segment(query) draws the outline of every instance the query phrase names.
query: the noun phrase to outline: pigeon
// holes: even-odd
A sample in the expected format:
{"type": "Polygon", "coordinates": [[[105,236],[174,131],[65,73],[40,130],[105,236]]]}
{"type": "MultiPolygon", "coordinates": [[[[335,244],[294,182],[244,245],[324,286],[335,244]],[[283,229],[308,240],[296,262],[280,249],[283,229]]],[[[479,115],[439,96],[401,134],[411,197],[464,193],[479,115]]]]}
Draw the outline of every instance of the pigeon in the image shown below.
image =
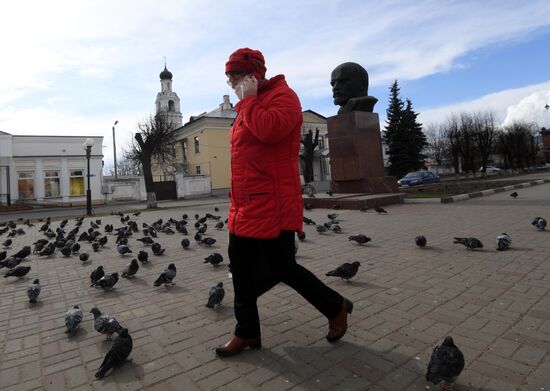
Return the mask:
{"type": "Polygon", "coordinates": [[[214,208],[215,212],[219,212],[219,208],[217,207],[214,208]]]}
{"type": "Polygon", "coordinates": [[[142,213],[138,211],[139,212],[135,212],[134,211],[133,216],[137,216],[136,217],[140,215],[142,213]]]}
{"type": "Polygon", "coordinates": [[[93,242],[92,243],[92,249],[94,252],[98,252],[100,247],[100,246],[99,242],[95,241],[93,242]]]}
{"type": "Polygon", "coordinates": [[[514,191],[514,192],[510,194],[511,197],[516,198],[518,197],[518,193],[514,191]]]}
{"type": "Polygon", "coordinates": [[[85,262],[87,262],[89,259],[89,254],[85,252],[84,252],[79,255],[79,257],[80,261],[85,262]]]}
{"type": "Polygon", "coordinates": [[[426,240],[425,236],[420,235],[415,237],[415,242],[418,247],[422,248],[426,247],[427,243],[427,238],[426,240]]]}
{"type": "Polygon", "coordinates": [[[309,217],[304,216],[303,218],[303,222],[308,225],[316,225],[315,221],[312,221],[314,220],[307,218],[309,217]]]}
{"type": "Polygon", "coordinates": [[[38,255],[41,256],[46,256],[48,257],[54,254],[55,250],[55,246],[54,243],[50,242],[40,251],[38,255]]]}
{"type": "Polygon", "coordinates": [[[219,282],[216,286],[212,287],[209,292],[209,298],[207,303],[205,307],[214,309],[213,308],[216,306],[220,306],[222,302],[225,295],[225,291],[223,287],[223,282],[219,282]]]}
{"type": "Polygon", "coordinates": [[[511,244],[511,239],[509,235],[505,233],[500,234],[502,235],[497,236],[497,250],[502,251],[504,251],[510,248],[511,244]]]}
{"type": "Polygon", "coordinates": [[[137,259],[134,258],[126,267],[122,273],[121,276],[125,278],[129,278],[134,277],[137,272],[139,269],[139,265],[137,259]]]}
{"type": "Polygon", "coordinates": [[[137,239],[137,240],[141,242],[145,245],[150,245],[154,243],[154,242],[153,238],[149,237],[150,236],[145,236],[145,237],[137,239]]]}
{"type": "Polygon", "coordinates": [[[36,303],[41,290],[41,287],[39,279],[35,279],[32,284],[30,284],[27,288],[27,294],[30,303],[36,303]]]}
{"type": "Polygon", "coordinates": [[[316,231],[319,233],[323,233],[327,232],[327,228],[325,226],[321,225],[317,225],[316,227],[316,231]]]}
{"type": "Polygon", "coordinates": [[[79,252],[80,248],[81,247],[79,243],[74,243],[71,248],[71,251],[75,254],[79,252]]]}
{"type": "Polygon", "coordinates": [[[4,278],[10,277],[11,276],[20,278],[24,276],[31,270],[31,266],[17,266],[17,267],[13,269],[8,271],[4,276],[4,278]]]}
{"type": "Polygon", "coordinates": [[[336,219],[339,215],[336,213],[332,213],[334,214],[327,214],[327,218],[329,218],[329,220],[334,221],[332,220],[336,220],[336,219]]]}
{"type": "Polygon", "coordinates": [[[205,237],[207,238],[201,239],[199,243],[207,246],[211,246],[216,243],[216,239],[209,237],[205,237]]]}
{"type": "Polygon", "coordinates": [[[111,224],[106,224],[104,227],[104,231],[107,233],[112,233],[114,229],[113,225],[111,224]]]}
{"type": "Polygon", "coordinates": [[[148,262],[148,255],[147,251],[140,250],[142,251],[139,251],[137,258],[140,263],[144,264],[148,262]]]}
{"type": "Polygon", "coordinates": [[[65,323],[66,329],[65,333],[69,334],[73,334],[76,330],[81,322],[83,318],[83,314],[78,305],[74,305],[73,307],[68,310],[65,314],[65,323]]]}
{"type": "Polygon", "coordinates": [[[163,255],[165,251],[165,249],[161,247],[160,243],[156,242],[152,244],[152,251],[154,255],[159,256],[163,255]]]}
{"type": "Polygon", "coordinates": [[[78,239],[79,243],[81,241],[85,241],[88,240],[89,236],[87,232],[85,231],[81,233],[78,239]]]}
{"type": "Polygon", "coordinates": [[[100,265],[91,273],[90,278],[91,282],[91,286],[96,286],[98,282],[105,274],[104,270],[102,265],[100,265]]]}
{"type": "Polygon", "coordinates": [[[2,244],[3,248],[10,248],[13,242],[12,243],[12,239],[6,239],[2,244]]]}
{"type": "Polygon", "coordinates": [[[541,217],[535,217],[535,218],[532,223],[532,225],[536,227],[539,230],[545,230],[547,223],[545,219],[541,217]]]}
{"type": "Polygon", "coordinates": [[[387,214],[387,211],[381,207],[377,206],[375,206],[374,209],[378,214],[387,214]]]}
{"type": "Polygon", "coordinates": [[[173,281],[176,275],[176,268],[174,264],[170,263],[167,269],[164,270],[157,279],[154,283],[154,286],[159,286],[164,283],[166,287],[168,284],[175,285],[173,281]]]}
{"type": "Polygon", "coordinates": [[[117,272],[109,274],[105,274],[95,285],[97,286],[98,285],[105,290],[111,290],[118,281],[119,277],[117,272]]]}
{"type": "Polygon", "coordinates": [[[209,257],[203,258],[206,260],[202,263],[209,263],[213,265],[213,266],[217,266],[219,264],[223,262],[223,257],[221,254],[217,253],[214,253],[208,256],[209,257]]]}
{"type": "Polygon", "coordinates": [[[33,250],[33,254],[39,254],[45,246],[47,244],[47,240],[43,239],[40,239],[45,241],[45,243],[41,241],[36,241],[38,242],[33,243],[34,247],[33,250]]]}
{"type": "Polygon", "coordinates": [[[356,261],[352,263],[345,263],[341,265],[336,269],[327,273],[326,272],[326,276],[330,276],[339,277],[348,281],[355,276],[357,272],[361,262],[356,261]]]}
{"type": "Polygon", "coordinates": [[[469,237],[465,238],[455,237],[454,239],[454,243],[457,244],[462,244],[466,247],[471,250],[479,248],[483,248],[483,246],[482,242],[478,239],[473,237],[469,237]]]}
{"type": "Polygon", "coordinates": [[[22,262],[22,260],[13,256],[11,256],[9,257],[3,261],[0,262],[0,268],[5,267],[9,269],[13,269],[17,266],[22,262]]]}
{"type": "Polygon", "coordinates": [[[329,190],[325,193],[328,195],[332,197],[333,196],[333,192],[330,190],[329,190]]]}
{"type": "Polygon", "coordinates": [[[304,205],[304,209],[308,211],[310,211],[314,208],[313,207],[310,203],[305,203],[304,205]]]}
{"type": "Polygon", "coordinates": [[[218,231],[219,230],[223,229],[224,225],[225,224],[221,221],[218,221],[220,222],[216,223],[215,227],[218,231]]]}
{"type": "Polygon", "coordinates": [[[112,346],[106,355],[100,367],[96,373],[95,372],[95,377],[99,379],[103,378],[107,372],[111,369],[116,367],[124,362],[131,352],[133,347],[133,343],[132,338],[128,332],[128,329],[124,328],[120,332],[118,336],[114,341],[112,346]]]}
{"type": "Polygon", "coordinates": [[[116,240],[117,247],[119,245],[127,245],[128,243],[128,239],[125,237],[121,237],[116,240]]]}
{"type": "Polygon", "coordinates": [[[108,238],[105,236],[103,236],[98,239],[97,240],[100,246],[103,247],[104,247],[107,242],[108,242],[108,238]]]}
{"type": "Polygon", "coordinates": [[[100,333],[107,335],[107,340],[111,339],[112,333],[119,333],[122,331],[122,327],[116,319],[112,316],[107,314],[103,314],[98,308],[94,307],[90,311],[94,316],[94,329],[100,333]]]}
{"type": "Polygon", "coordinates": [[[360,245],[365,244],[371,241],[372,239],[363,234],[359,234],[357,235],[353,235],[348,237],[349,241],[354,241],[360,245]]]}
{"type": "Polygon", "coordinates": [[[61,248],[60,252],[66,257],[67,257],[71,256],[72,252],[71,248],[66,246],[62,248],[61,248]]]}
{"type": "Polygon", "coordinates": [[[189,247],[190,243],[189,239],[185,238],[183,238],[181,242],[181,246],[185,249],[187,249],[189,247]]]}
{"type": "Polygon", "coordinates": [[[342,232],[342,228],[337,224],[332,224],[330,228],[333,232],[337,233],[341,233],[342,232]]]}
{"type": "Polygon", "coordinates": [[[450,388],[462,371],[465,365],[464,355],[454,343],[453,338],[449,336],[447,336],[441,345],[434,348],[427,368],[426,380],[434,384],[437,384],[443,382],[441,389],[446,390],[450,389],[450,388]]]}
{"type": "Polygon", "coordinates": [[[126,245],[118,245],[117,248],[118,253],[123,256],[126,254],[131,253],[132,253],[131,249],[126,245]]]}
{"type": "Polygon", "coordinates": [[[25,246],[15,254],[13,255],[14,257],[22,260],[26,258],[27,256],[31,254],[31,247],[29,246],[25,246]]]}

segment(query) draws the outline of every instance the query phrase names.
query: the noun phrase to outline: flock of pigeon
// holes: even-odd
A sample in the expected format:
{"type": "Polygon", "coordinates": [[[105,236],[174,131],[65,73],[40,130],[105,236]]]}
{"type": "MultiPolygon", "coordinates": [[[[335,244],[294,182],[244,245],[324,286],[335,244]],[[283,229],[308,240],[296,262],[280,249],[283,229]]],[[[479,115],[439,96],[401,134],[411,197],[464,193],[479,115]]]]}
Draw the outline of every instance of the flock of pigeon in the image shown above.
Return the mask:
{"type": "MultiPolygon", "coordinates": [[[[465,363],[463,354],[455,344],[452,337],[447,336],[441,345],[434,348],[427,369],[426,380],[435,384],[440,384],[440,390],[449,390],[464,367],[465,363]]],[[[337,220],[338,214],[331,213],[327,215],[328,220],[322,224],[318,224],[310,218],[304,216],[304,224],[309,225],[315,225],[317,232],[321,234],[331,231],[337,233],[342,233],[342,228],[337,220]]],[[[326,273],[326,276],[338,277],[349,282],[358,272],[360,261],[344,263],[333,270],[326,273]]],[[[482,249],[484,244],[476,237],[455,237],[453,243],[464,245],[468,250],[482,249]]],[[[508,250],[511,246],[512,240],[508,234],[502,233],[496,237],[496,250],[501,251],[508,250]]],[[[348,237],[349,241],[362,245],[366,244],[373,239],[363,234],[356,234],[348,237]]],[[[543,217],[538,216],[533,219],[531,224],[540,231],[546,230],[547,222],[543,217]]],[[[415,236],[415,244],[421,248],[426,248],[427,240],[424,235],[415,236]]],[[[373,207],[378,214],[387,214],[387,211],[380,207],[373,207]]],[[[310,212],[314,207],[306,203],[304,208],[310,212]]],[[[518,197],[518,193],[514,192],[509,195],[514,199],[518,197]]],[[[365,212],[370,208],[361,208],[361,212],[365,212]]],[[[300,240],[305,239],[305,235],[300,240]]]]}
{"type": "MultiPolygon", "coordinates": [[[[89,228],[84,228],[84,217],[77,217],[73,228],[67,232],[69,220],[65,219],[56,227],[49,216],[38,230],[46,237],[32,243],[34,248],[27,244],[20,250],[8,256],[8,252],[14,243],[13,238],[26,233],[22,226],[31,227],[35,226],[28,219],[21,224],[11,221],[0,223],[0,236],[6,235],[0,254],[0,268],[8,269],[3,278],[22,278],[31,272],[31,266],[19,265],[32,254],[39,258],[61,256],[65,258],[76,256],[85,265],[91,263],[91,255],[82,249],[85,242],[91,246],[92,252],[99,252],[108,247],[109,237],[114,243],[118,254],[123,258],[134,253],[127,240],[132,236],[139,234],[140,230],[136,221],[132,220],[130,215],[117,213],[120,217],[121,227],[115,227],[111,224],[106,224],[102,227],[102,221],[98,219],[89,222],[89,228]]],[[[111,369],[124,362],[131,352],[133,345],[132,338],[127,329],[122,327],[115,317],[94,307],[90,312],[94,318],[93,324],[96,331],[105,335],[109,341],[114,333],[118,334],[94,377],[101,378],[111,369]]],[[[185,236],[189,235],[187,228],[191,223],[185,213],[180,220],[170,219],[165,222],[160,219],[151,224],[142,223],[141,237],[136,239],[143,245],[150,247],[153,255],[162,256],[166,250],[155,239],[159,234],[172,235],[178,232],[185,236]]],[[[110,291],[119,283],[119,276],[126,279],[135,277],[141,265],[149,263],[149,253],[145,250],[139,250],[137,257],[132,259],[120,273],[115,271],[106,273],[103,265],[99,265],[91,272],[90,279],[91,287],[110,291]]],[[[215,229],[220,230],[224,229],[224,222],[220,221],[221,217],[208,213],[202,217],[196,214],[194,225],[195,229],[194,240],[200,246],[210,247],[216,243],[216,239],[206,235],[208,220],[213,220],[215,229]]],[[[74,305],[65,312],[66,333],[71,336],[76,333],[84,317],[79,305],[74,305]]],[[[163,285],[167,287],[174,285],[177,271],[174,263],[170,263],[152,284],[156,287],[163,285]]],[[[225,294],[223,283],[219,283],[210,289],[205,307],[212,309],[222,304],[225,294]]],[[[27,288],[26,292],[32,307],[37,302],[42,288],[38,277],[27,288]]],[[[205,258],[204,262],[216,266],[223,262],[223,256],[218,253],[212,253],[205,258]]],[[[192,243],[189,239],[183,238],[180,243],[183,249],[188,249],[192,243]]],[[[135,212],[133,216],[138,217],[141,212],[135,212]]]]}
{"type": "MultiPolygon", "coordinates": [[[[123,257],[134,253],[128,242],[128,238],[141,232],[137,223],[128,215],[117,213],[120,217],[121,226],[116,228],[110,224],[105,224],[101,233],[101,220],[97,219],[89,222],[90,228],[83,228],[84,217],[75,218],[74,228],[67,232],[68,219],[61,221],[58,227],[54,227],[49,217],[39,230],[46,238],[40,239],[33,243],[34,247],[26,245],[20,250],[9,256],[6,251],[12,247],[14,237],[25,234],[25,230],[14,221],[0,223],[0,236],[7,234],[7,238],[2,242],[3,251],[0,251],[0,268],[7,268],[4,278],[13,277],[20,278],[31,272],[31,266],[20,265],[31,253],[39,257],[55,256],[58,251],[64,258],[78,255],[79,260],[84,264],[91,262],[90,253],[84,252],[80,243],[89,243],[93,252],[102,251],[111,239],[115,244],[118,254],[123,257]]],[[[220,216],[207,213],[202,217],[196,214],[194,224],[185,213],[179,221],[172,218],[165,222],[160,219],[151,224],[142,223],[141,237],[136,239],[144,246],[149,246],[154,256],[162,256],[166,250],[155,240],[159,233],[173,236],[176,232],[188,237],[188,227],[192,224],[195,229],[194,240],[198,245],[209,247],[216,243],[216,239],[206,235],[208,220],[213,220],[215,229],[221,230],[225,227],[220,216]]],[[[113,315],[104,313],[97,308],[92,308],[94,330],[105,335],[109,341],[114,333],[118,334],[95,376],[100,379],[111,369],[123,362],[132,351],[132,339],[127,329],[122,327],[113,315]]],[[[452,385],[464,367],[464,356],[451,337],[447,337],[441,345],[434,348],[427,370],[426,379],[435,384],[440,383],[443,390],[452,385]]],[[[119,272],[106,273],[102,265],[98,265],[92,272],[90,276],[91,287],[112,290],[119,281],[119,272]]],[[[329,213],[327,222],[319,224],[304,215],[304,225],[314,225],[317,232],[321,234],[328,232],[341,233],[342,229],[338,220],[338,213],[329,213]]],[[[139,250],[136,258],[132,259],[120,273],[121,278],[133,278],[138,272],[141,264],[149,263],[149,253],[144,250],[139,250]]],[[[356,261],[345,263],[326,273],[326,276],[337,277],[348,281],[356,275],[361,263],[356,261]]],[[[70,335],[76,333],[84,315],[78,305],[73,305],[65,314],[66,333],[70,335]]],[[[174,285],[177,271],[174,264],[170,263],[152,284],[156,287],[174,285]]],[[[221,282],[209,289],[206,307],[211,308],[221,305],[225,295],[223,283],[221,282]]],[[[456,237],[454,243],[461,244],[471,250],[483,248],[481,241],[473,237],[456,237]]],[[[27,288],[27,295],[31,304],[37,302],[41,289],[40,281],[37,277],[27,288]]],[[[512,241],[509,235],[503,233],[497,236],[497,250],[502,251],[509,249],[512,241]]],[[[373,240],[362,233],[348,236],[348,240],[363,246],[373,240]]],[[[204,262],[216,266],[223,262],[223,256],[217,252],[204,258],[204,262]]],[[[541,231],[546,228],[546,219],[537,216],[531,224],[541,231]]],[[[427,247],[427,239],[423,236],[417,236],[414,243],[421,248],[427,247]]],[[[185,236],[180,242],[183,249],[188,249],[192,242],[185,236]]],[[[374,207],[375,211],[380,214],[388,214],[382,207],[374,207]]],[[[297,237],[301,241],[306,240],[306,235],[303,231],[297,237]]],[[[22,225],[33,227],[32,223],[27,219],[22,225]]],[[[306,203],[304,207],[308,210],[314,209],[306,203]]],[[[294,249],[298,252],[298,240],[294,249]]],[[[137,212],[132,215],[137,217],[141,213],[137,212]]],[[[512,197],[517,197],[517,193],[512,193],[512,197]]],[[[361,210],[366,213],[367,208],[361,210]]]]}

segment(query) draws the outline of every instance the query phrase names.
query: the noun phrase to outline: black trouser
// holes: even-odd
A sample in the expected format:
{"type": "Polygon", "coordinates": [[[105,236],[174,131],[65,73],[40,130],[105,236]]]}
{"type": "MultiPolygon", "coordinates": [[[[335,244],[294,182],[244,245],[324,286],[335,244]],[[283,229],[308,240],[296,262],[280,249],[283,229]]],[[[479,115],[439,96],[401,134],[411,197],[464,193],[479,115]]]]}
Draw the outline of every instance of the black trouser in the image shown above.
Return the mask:
{"type": "Polygon", "coordinates": [[[308,270],[302,266],[296,263],[294,251],[294,231],[282,231],[279,237],[274,239],[256,239],[240,237],[230,234],[228,252],[231,266],[234,291],[234,308],[237,321],[235,335],[241,338],[248,339],[260,337],[260,325],[257,304],[257,298],[280,282],[284,282],[295,290],[325,316],[329,319],[335,318],[341,310],[343,302],[343,297],[327,286],[308,270]]]}

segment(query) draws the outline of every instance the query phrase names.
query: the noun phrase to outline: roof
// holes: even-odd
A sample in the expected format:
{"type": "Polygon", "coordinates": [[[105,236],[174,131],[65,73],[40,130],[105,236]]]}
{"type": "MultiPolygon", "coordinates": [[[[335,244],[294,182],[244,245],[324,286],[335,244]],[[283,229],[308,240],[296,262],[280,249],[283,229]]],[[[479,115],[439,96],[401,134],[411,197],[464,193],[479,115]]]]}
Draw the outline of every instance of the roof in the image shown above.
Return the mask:
{"type": "Polygon", "coordinates": [[[326,117],[312,110],[308,110],[310,109],[303,111],[303,113],[310,113],[323,119],[326,120],[326,117]]]}
{"type": "Polygon", "coordinates": [[[6,132],[0,131],[0,135],[12,135],[6,132]]]}

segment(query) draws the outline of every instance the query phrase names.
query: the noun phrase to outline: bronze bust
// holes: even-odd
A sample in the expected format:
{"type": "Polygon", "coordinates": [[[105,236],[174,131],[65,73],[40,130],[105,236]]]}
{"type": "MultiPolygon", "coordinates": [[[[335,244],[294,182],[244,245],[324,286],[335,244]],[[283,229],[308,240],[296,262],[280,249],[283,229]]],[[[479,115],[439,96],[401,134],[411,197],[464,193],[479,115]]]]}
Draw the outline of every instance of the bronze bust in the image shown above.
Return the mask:
{"type": "Polygon", "coordinates": [[[367,71],[359,64],[351,62],[346,62],[336,67],[331,74],[331,82],[334,104],[340,106],[338,114],[354,111],[360,111],[373,112],[374,106],[379,99],[368,95],[369,80],[367,71]]]}

